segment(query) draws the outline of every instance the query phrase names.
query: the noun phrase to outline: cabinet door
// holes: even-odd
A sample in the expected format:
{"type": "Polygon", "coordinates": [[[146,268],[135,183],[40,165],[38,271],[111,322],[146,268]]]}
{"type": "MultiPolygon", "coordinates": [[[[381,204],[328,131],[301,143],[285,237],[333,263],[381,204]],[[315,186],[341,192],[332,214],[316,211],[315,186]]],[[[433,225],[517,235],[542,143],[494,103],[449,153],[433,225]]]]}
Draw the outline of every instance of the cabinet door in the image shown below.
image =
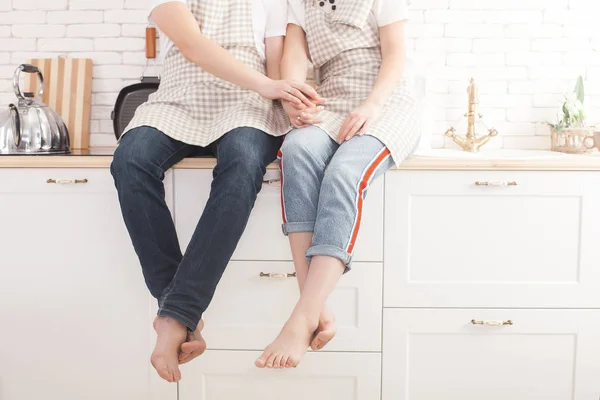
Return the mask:
{"type": "Polygon", "coordinates": [[[485,310],[481,309],[449,310],[414,309],[410,310],[386,309],[384,315],[383,400],[569,400],[597,400],[600,395],[600,342],[600,310],[523,310],[509,309],[485,310]],[[514,325],[498,325],[510,321],[514,325]]]}
{"type": "Polygon", "coordinates": [[[260,352],[209,351],[196,360],[182,367],[182,379],[179,384],[179,400],[235,400],[239,399],[250,400],[328,400],[335,399],[376,400],[380,399],[380,379],[381,361],[380,354],[318,353],[308,354],[297,368],[281,370],[269,370],[259,369],[254,366],[254,360],[260,356],[260,352]]]}
{"type": "Polygon", "coordinates": [[[149,357],[153,339],[151,324],[153,316],[149,312],[151,301],[146,289],[138,261],[123,223],[109,170],[48,169],[32,170],[0,170],[0,240],[2,251],[0,271],[0,319],[2,327],[0,345],[0,398],[8,400],[56,399],[67,400],[119,400],[176,399],[176,386],[166,386],[156,380],[150,369],[149,357]],[[157,382],[152,391],[149,382],[157,382]],[[76,179],[82,183],[68,183],[76,179]],[[58,183],[47,183],[50,178],[58,183]]]}
{"type": "MultiPolygon", "coordinates": [[[[278,174],[271,170],[267,175],[262,189],[259,194],[244,234],[233,256],[232,260],[253,260],[288,261],[292,259],[288,241],[281,231],[281,207],[279,179],[278,174]]],[[[182,246],[186,247],[194,231],[209,196],[212,171],[206,170],[175,170],[175,204],[177,228],[182,246]]],[[[383,178],[377,180],[369,190],[363,213],[363,220],[353,261],[381,262],[383,257],[383,178]]]]}
{"type": "MultiPolygon", "coordinates": [[[[275,338],[292,311],[298,299],[298,286],[295,278],[278,278],[294,271],[293,264],[289,262],[231,262],[226,270],[211,304],[205,315],[205,336],[210,349],[244,349],[261,350],[275,338]],[[261,274],[272,274],[273,278],[261,277],[261,274]]],[[[336,317],[337,335],[323,351],[381,351],[382,265],[375,263],[354,263],[352,271],[343,276],[329,299],[328,303],[336,317]]]]}
{"type": "Polygon", "coordinates": [[[600,272],[597,248],[600,238],[600,173],[558,172],[462,171],[458,172],[390,172],[386,178],[385,287],[385,307],[464,307],[591,308],[600,307],[600,272]]]}

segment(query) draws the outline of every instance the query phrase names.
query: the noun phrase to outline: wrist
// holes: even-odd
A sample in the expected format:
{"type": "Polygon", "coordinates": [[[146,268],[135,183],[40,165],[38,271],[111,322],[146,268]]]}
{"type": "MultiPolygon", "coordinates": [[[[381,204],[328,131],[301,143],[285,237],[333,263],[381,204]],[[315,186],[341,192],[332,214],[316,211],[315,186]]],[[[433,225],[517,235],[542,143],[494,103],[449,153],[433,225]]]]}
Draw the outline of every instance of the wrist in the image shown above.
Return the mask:
{"type": "Polygon", "coordinates": [[[271,84],[273,81],[272,79],[266,76],[259,73],[258,72],[258,77],[252,81],[251,87],[249,89],[254,91],[258,93],[267,86],[271,84]]]}
{"type": "Polygon", "coordinates": [[[373,98],[367,98],[367,99],[364,104],[366,106],[377,109],[381,109],[382,108],[384,103],[381,99],[373,98]]]}

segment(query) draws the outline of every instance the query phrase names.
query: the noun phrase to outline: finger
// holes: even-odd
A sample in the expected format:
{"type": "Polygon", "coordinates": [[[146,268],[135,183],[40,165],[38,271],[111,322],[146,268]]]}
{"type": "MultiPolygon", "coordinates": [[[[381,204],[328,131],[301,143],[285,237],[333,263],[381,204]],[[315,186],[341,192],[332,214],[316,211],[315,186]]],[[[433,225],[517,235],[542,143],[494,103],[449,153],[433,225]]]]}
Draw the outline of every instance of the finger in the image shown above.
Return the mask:
{"type": "Polygon", "coordinates": [[[322,122],[321,117],[320,119],[319,114],[320,110],[315,107],[316,108],[310,109],[308,109],[304,111],[300,114],[300,119],[303,123],[308,124],[317,124],[322,122]]]}
{"type": "Polygon", "coordinates": [[[300,121],[305,124],[309,124],[312,125],[321,123],[322,121],[321,119],[315,116],[303,115],[302,114],[300,121]]]}
{"type": "MultiPolygon", "coordinates": [[[[303,103],[301,102],[297,104],[292,104],[295,110],[302,111],[303,111],[309,108],[303,103]]],[[[313,107],[312,102],[310,107],[313,107]]]]}
{"type": "Polygon", "coordinates": [[[358,131],[363,127],[366,120],[365,118],[360,118],[352,125],[347,135],[346,136],[345,141],[351,140],[350,139],[354,136],[355,136],[358,131]]]}
{"type": "Polygon", "coordinates": [[[298,105],[303,103],[298,98],[287,92],[283,91],[282,91],[279,97],[282,101],[287,101],[291,103],[293,105],[298,105]]]}
{"type": "Polygon", "coordinates": [[[302,109],[302,113],[305,113],[310,115],[314,115],[318,114],[325,109],[324,108],[323,106],[312,106],[314,107],[307,108],[303,110],[302,109]]]}
{"type": "Polygon", "coordinates": [[[307,107],[312,107],[314,106],[313,102],[306,97],[301,91],[295,88],[292,88],[289,93],[296,97],[297,98],[301,101],[302,105],[304,105],[307,107]]]}
{"type": "Polygon", "coordinates": [[[348,132],[350,127],[354,122],[354,117],[348,116],[344,121],[340,130],[338,134],[338,140],[343,141],[347,135],[348,132]]]}
{"type": "Polygon", "coordinates": [[[302,92],[307,96],[314,100],[317,103],[324,103],[325,99],[320,96],[314,88],[309,85],[305,83],[295,82],[291,82],[290,84],[296,89],[300,90],[302,92]]]}
{"type": "Polygon", "coordinates": [[[357,134],[357,135],[361,136],[367,133],[368,133],[369,130],[371,126],[372,125],[371,120],[367,119],[363,126],[357,134]]]}
{"type": "Polygon", "coordinates": [[[300,120],[296,119],[292,119],[290,120],[293,127],[298,128],[298,129],[303,128],[309,126],[305,124],[300,120]]]}

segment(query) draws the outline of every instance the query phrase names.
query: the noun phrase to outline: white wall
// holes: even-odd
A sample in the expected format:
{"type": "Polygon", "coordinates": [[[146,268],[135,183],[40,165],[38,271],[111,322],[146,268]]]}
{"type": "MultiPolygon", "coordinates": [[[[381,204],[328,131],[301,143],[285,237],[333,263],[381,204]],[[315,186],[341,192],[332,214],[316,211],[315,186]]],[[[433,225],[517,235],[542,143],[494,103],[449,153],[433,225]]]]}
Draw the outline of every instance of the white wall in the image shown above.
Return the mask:
{"type": "MultiPolygon", "coordinates": [[[[418,62],[428,69],[429,80],[427,89],[434,105],[434,146],[452,146],[443,138],[443,132],[466,111],[466,87],[469,76],[475,76],[480,83],[481,101],[488,123],[497,127],[501,135],[488,146],[514,148],[545,148],[549,146],[548,129],[538,122],[554,119],[563,92],[571,90],[578,75],[584,75],[587,86],[590,123],[600,123],[600,2],[596,0],[413,0],[408,44],[418,62]]],[[[92,146],[114,145],[110,113],[118,91],[125,85],[135,82],[142,72],[145,61],[143,50],[147,6],[153,0],[0,0],[0,104],[12,101],[11,80],[15,66],[33,56],[56,56],[63,55],[94,58],[94,87],[92,121],[92,146]]]]}

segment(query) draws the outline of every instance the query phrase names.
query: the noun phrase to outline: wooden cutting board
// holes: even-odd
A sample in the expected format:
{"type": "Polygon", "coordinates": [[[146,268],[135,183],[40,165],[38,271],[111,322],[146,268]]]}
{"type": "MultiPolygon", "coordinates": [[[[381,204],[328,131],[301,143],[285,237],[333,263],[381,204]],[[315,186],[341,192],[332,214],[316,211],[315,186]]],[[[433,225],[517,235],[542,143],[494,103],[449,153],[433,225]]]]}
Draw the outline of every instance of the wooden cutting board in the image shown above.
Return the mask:
{"type": "MultiPolygon", "coordinates": [[[[42,101],[60,115],[65,123],[69,132],[71,149],[80,150],[86,150],[89,146],[89,139],[91,115],[92,73],[93,61],[89,59],[56,58],[58,59],[31,59],[29,63],[38,67],[44,76],[44,92],[42,101]]],[[[27,74],[25,80],[26,91],[37,93],[39,85],[37,75],[33,74],[27,74]]]]}

